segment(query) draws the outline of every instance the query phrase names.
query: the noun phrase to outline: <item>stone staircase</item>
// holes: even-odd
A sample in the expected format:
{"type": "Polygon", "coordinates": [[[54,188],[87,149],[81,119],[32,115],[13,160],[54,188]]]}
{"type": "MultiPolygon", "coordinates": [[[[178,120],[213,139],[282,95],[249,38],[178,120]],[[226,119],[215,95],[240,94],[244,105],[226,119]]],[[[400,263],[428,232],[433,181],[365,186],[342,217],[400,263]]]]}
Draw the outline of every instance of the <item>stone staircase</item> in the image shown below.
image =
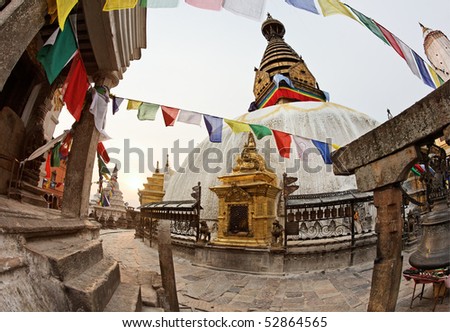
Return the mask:
{"type": "Polygon", "coordinates": [[[45,267],[51,277],[57,279],[63,284],[63,288],[68,301],[70,311],[117,311],[124,312],[141,311],[142,305],[140,285],[121,283],[119,266],[117,262],[103,256],[102,240],[85,238],[76,234],[68,235],[29,239],[25,245],[31,259],[34,263],[45,267]]]}

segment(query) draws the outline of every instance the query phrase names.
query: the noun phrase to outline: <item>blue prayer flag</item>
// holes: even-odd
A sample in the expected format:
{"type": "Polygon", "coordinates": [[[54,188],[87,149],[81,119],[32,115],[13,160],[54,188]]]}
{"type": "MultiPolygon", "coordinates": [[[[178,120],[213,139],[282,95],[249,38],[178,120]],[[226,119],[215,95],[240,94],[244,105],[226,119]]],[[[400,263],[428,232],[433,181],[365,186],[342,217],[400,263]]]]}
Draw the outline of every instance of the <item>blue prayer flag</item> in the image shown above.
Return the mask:
{"type": "Polygon", "coordinates": [[[219,117],[212,116],[204,114],[203,117],[204,117],[204,121],[208,131],[210,137],[210,141],[213,142],[218,143],[222,142],[222,137],[223,119],[219,117]]]}
{"type": "Polygon", "coordinates": [[[412,51],[413,55],[417,64],[419,70],[422,77],[423,82],[432,88],[435,89],[436,87],[428,71],[422,58],[413,50],[412,51]]]}
{"type": "Polygon", "coordinates": [[[332,164],[330,149],[328,143],[312,140],[313,143],[319,151],[326,165],[327,164],[332,164]]]}
{"type": "Polygon", "coordinates": [[[319,13],[315,5],[314,0],[285,0],[286,2],[287,3],[291,5],[300,9],[303,9],[316,14],[320,14],[319,13]]]}

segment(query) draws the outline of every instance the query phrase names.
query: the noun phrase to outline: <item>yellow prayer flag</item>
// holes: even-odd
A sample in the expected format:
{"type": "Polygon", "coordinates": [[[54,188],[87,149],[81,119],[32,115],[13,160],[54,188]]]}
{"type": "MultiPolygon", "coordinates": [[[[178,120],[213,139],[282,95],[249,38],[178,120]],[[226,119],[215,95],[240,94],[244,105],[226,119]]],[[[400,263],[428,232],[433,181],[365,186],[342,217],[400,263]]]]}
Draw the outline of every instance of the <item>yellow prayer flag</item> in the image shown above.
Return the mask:
{"type": "Polygon", "coordinates": [[[347,16],[357,21],[355,18],[343,3],[337,0],[318,0],[318,2],[321,8],[323,16],[329,16],[333,15],[340,14],[347,16]]]}
{"type": "Polygon", "coordinates": [[[337,150],[341,147],[340,146],[336,144],[332,144],[332,147],[336,150],[337,150]]]}
{"type": "Polygon", "coordinates": [[[57,9],[58,21],[60,29],[63,30],[64,28],[65,22],[69,14],[73,8],[78,2],[78,0],[56,0],[57,9]]]}
{"type": "Polygon", "coordinates": [[[250,132],[251,130],[250,126],[248,124],[237,121],[226,119],[223,120],[225,121],[232,130],[235,133],[246,132],[250,132]]]}
{"type": "Polygon", "coordinates": [[[144,102],[132,100],[128,100],[127,109],[128,110],[139,109],[139,108],[142,104],[144,102]]]}
{"type": "Polygon", "coordinates": [[[441,81],[440,81],[436,72],[429,64],[427,64],[428,68],[429,71],[436,86],[437,89],[440,85],[441,87],[441,81]]]}
{"type": "Polygon", "coordinates": [[[56,0],[47,0],[47,10],[48,14],[50,17],[50,23],[53,23],[58,16],[57,11],[57,7],[56,0]]]}
{"type": "Polygon", "coordinates": [[[124,9],[136,7],[138,0],[106,0],[106,2],[103,8],[103,11],[108,11],[124,9]]]}

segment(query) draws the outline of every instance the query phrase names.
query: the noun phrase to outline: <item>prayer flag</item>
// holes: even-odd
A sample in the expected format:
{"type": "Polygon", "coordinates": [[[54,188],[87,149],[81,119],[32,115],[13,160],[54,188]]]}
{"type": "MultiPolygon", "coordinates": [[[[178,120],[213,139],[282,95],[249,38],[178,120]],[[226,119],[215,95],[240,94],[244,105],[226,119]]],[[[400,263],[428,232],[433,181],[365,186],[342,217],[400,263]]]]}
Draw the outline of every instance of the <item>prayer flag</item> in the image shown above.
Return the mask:
{"type": "Polygon", "coordinates": [[[303,159],[303,155],[306,150],[313,148],[315,148],[315,147],[310,139],[309,139],[294,135],[292,135],[296,148],[299,159],[303,159]]]}
{"type": "Polygon", "coordinates": [[[72,132],[69,131],[62,142],[61,146],[59,150],[60,155],[60,159],[64,160],[68,158],[68,157],[72,142],[72,132]]]}
{"type": "Polygon", "coordinates": [[[223,119],[219,117],[207,115],[205,113],[203,116],[205,124],[209,134],[210,140],[212,142],[219,143],[222,141],[222,137],[223,119]]]}
{"type": "Polygon", "coordinates": [[[46,172],[46,178],[51,178],[51,157],[52,153],[50,152],[53,150],[49,150],[51,151],[48,151],[47,156],[45,168],[46,172]]]}
{"type": "Polygon", "coordinates": [[[58,20],[59,26],[61,30],[64,30],[65,24],[65,22],[69,14],[73,8],[78,2],[78,0],[56,0],[57,10],[58,20]]]}
{"type": "Polygon", "coordinates": [[[139,109],[139,108],[142,104],[144,102],[140,101],[132,100],[128,100],[127,109],[128,110],[139,109]]]}
{"type": "Polygon", "coordinates": [[[250,132],[251,129],[250,128],[249,124],[237,121],[226,119],[224,119],[224,120],[232,130],[235,133],[246,132],[250,132]]]}
{"type": "Polygon", "coordinates": [[[275,138],[276,144],[280,155],[285,158],[289,158],[290,154],[290,147],[292,139],[291,140],[291,135],[288,133],[283,132],[275,130],[272,130],[273,134],[275,138]]]}
{"type": "Polygon", "coordinates": [[[120,97],[113,96],[113,104],[112,102],[113,110],[113,115],[118,112],[120,106],[124,100],[124,98],[120,98],[120,97]]]}
{"type": "Polygon", "coordinates": [[[281,74],[275,74],[273,78],[273,80],[275,84],[276,87],[278,88],[281,82],[285,82],[286,85],[290,87],[295,88],[291,80],[287,77],[281,74]]]}
{"type": "Polygon", "coordinates": [[[393,34],[390,32],[380,24],[375,21],[374,21],[390,44],[399,55],[403,58],[405,58],[405,57],[393,34]]]}
{"type": "Polygon", "coordinates": [[[360,12],[353,8],[348,5],[345,5],[351,9],[351,10],[367,28],[383,41],[385,44],[390,45],[386,38],[384,36],[380,29],[375,23],[372,19],[366,16],[360,12]]]}
{"type": "Polygon", "coordinates": [[[60,165],[60,155],[59,151],[61,144],[61,142],[60,142],[56,144],[51,151],[51,167],[59,167],[60,165]]]}
{"type": "Polygon", "coordinates": [[[58,28],[50,37],[39,51],[37,54],[37,58],[44,68],[49,82],[51,84],[74,55],[78,48],[75,36],[71,26],[70,20],[66,20],[64,32],[58,28]]]}
{"type": "Polygon", "coordinates": [[[442,84],[439,77],[436,72],[431,66],[427,64],[428,69],[434,82],[437,88],[438,87],[442,85],[442,84]]]}
{"type": "Polygon", "coordinates": [[[24,158],[24,162],[28,161],[33,160],[42,155],[50,149],[57,143],[65,139],[69,132],[70,131],[64,131],[62,134],[48,142],[34,151],[30,156],[25,159],[24,158]]]}
{"type": "Polygon", "coordinates": [[[105,163],[102,158],[98,154],[98,163],[99,173],[99,177],[101,177],[105,175],[111,175],[111,173],[109,169],[107,167],[105,163]]]}
{"type": "Polygon", "coordinates": [[[121,9],[134,8],[137,4],[138,0],[106,0],[106,2],[103,8],[103,11],[119,10],[121,9]]]}
{"type": "Polygon", "coordinates": [[[165,106],[161,106],[162,111],[164,120],[166,127],[169,126],[173,126],[180,110],[175,108],[165,106]]]}
{"type": "Polygon", "coordinates": [[[97,152],[100,157],[101,155],[101,157],[105,163],[109,163],[110,162],[110,158],[102,142],[99,142],[97,146],[97,152]]]}
{"type": "Polygon", "coordinates": [[[416,63],[413,56],[412,51],[405,43],[395,36],[394,37],[397,43],[401,49],[404,56],[404,58],[410,69],[417,77],[421,78],[420,74],[416,65],[416,63]]]}
{"type": "Polygon", "coordinates": [[[180,112],[177,121],[180,122],[197,125],[200,126],[202,118],[202,114],[195,112],[184,110],[180,110],[180,112]]]}
{"type": "Polygon", "coordinates": [[[260,125],[253,124],[249,124],[250,127],[257,138],[258,140],[261,139],[266,136],[272,135],[272,131],[267,127],[260,125]]]}
{"type": "Polygon", "coordinates": [[[340,14],[347,16],[353,19],[355,19],[351,12],[346,8],[344,4],[337,0],[318,0],[318,2],[322,10],[323,17],[324,16],[329,16],[333,15],[340,14]]]}
{"type": "Polygon", "coordinates": [[[52,24],[57,18],[58,17],[56,0],[47,0],[47,12],[50,17],[49,23],[52,24]]]}
{"type": "Polygon", "coordinates": [[[174,8],[178,6],[179,0],[140,0],[140,5],[141,7],[154,8],[174,8]]]}
{"type": "Polygon", "coordinates": [[[141,103],[138,110],[137,118],[140,120],[145,120],[154,121],[156,117],[156,114],[160,106],[161,105],[149,103],[141,103]]]}
{"type": "Polygon", "coordinates": [[[262,17],[265,10],[266,0],[223,0],[223,8],[235,14],[243,16],[252,19],[261,20],[262,17]]]}
{"type": "Polygon", "coordinates": [[[436,87],[425,65],[424,61],[416,52],[412,50],[412,52],[416,62],[422,78],[423,82],[432,88],[435,89],[436,87]]]}
{"type": "Polygon", "coordinates": [[[319,13],[315,5],[314,0],[285,0],[286,2],[287,3],[291,5],[300,9],[303,9],[316,14],[320,14],[319,13]]]}
{"type": "Polygon", "coordinates": [[[100,93],[96,89],[92,89],[92,102],[89,109],[90,113],[94,115],[94,122],[96,129],[100,132],[100,136],[99,140],[102,141],[106,140],[110,138],[105,131],[106,119],[109,99],[109,95],[100,93]]]}
{"type": "Polygon", "coordinates": [[[327,164],[332,164],[330,149],[328,144],[327,143],[314,140],[312,140],[312,143],[316,146],[320,153],[326,165],[327,164]]]}
{"type": "Polygon", "coordinates": [[[71,67],[65,82],[64,85],[63,99],[66,104],[66,106],[69,111],[75,119],[76,121],[80,120],[82,110],[85,99],[86,93],[89,87],[88,79],[85,67],[79,52],[77,52],[72,61],[71,67]]]}
{"type": "Polygon", "coordinates": [[[185,0],[186,3],[192,6],[203,9],[220,11],[222,7],[223,0],[185,0]]]}

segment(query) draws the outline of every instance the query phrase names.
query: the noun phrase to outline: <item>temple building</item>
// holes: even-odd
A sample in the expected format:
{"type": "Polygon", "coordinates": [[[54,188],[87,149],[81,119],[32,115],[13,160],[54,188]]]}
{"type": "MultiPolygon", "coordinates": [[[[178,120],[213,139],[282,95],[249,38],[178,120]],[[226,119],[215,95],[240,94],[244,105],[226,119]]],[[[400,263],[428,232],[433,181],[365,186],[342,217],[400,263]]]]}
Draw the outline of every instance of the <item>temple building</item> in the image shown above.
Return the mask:
{"type": "MultiPolygon", "coordinates": [[[[255,98],[251,111],[240,116],[235,120],[255,124],[263,125],[273,129],[322,141],[341,146],[346,144],[377,126],[377,121],[362,113],[338,104],[326,102],[325,94],[319,87],[315,78],[304,61],[284,40],[285,29],[283,24],[269,15],[267,19],[262,25],[262,32],[268,43],[259,67],[255,72],[254,92],[255,98]]],[[[257,147],[267,163],[268,168],[274,171],[281,182],[283,172],[299,178],[300,186],[297,193],[304,194],[328,193],[356,189],[355,178],[334,176],[330,166],[325,165],[317,150],[310,149],[299,159],[292,145],[290,158],[283,158],[279,156],[272,136],[267,136],[257,141],[257,147]]],[[[218,164],[217,171],[208,173],[202,169],[204,154],[202,153],[187,157],[182,166],[185,172],[172,175],[164,200],[181,200],[185,194],[178,188],[190,188],[200,181],[204,188],[217,186],[219,177],[231,172],[234,159],[232,155],[237,147],[242,147],[247,140],[246,133],[234,134],[229,127],[223,127],[222,143],[211,143],[208,138],[199,144],[200,151],[206,151],[210,148],[218,149],[223,152],[223,162],[218,164]],[[192,172],[197,168],[201,169],[201,172],[192,172]],[[189,160],[193,160],[193,165],[188,164],[189,160]]],[[[214,193],[205,190],[202,199],[202,218],[216,220],[218,215],[218,199],[214,193]]]]}
{"type": "Polygon", "coordinates": [[[450,41],[446,35],[439,30],[433,30],[424,26],[425,25],[420,24],[422,28],[424,40],[424,50],[427,57],[440,77],[445,81],[448,81],[450,78],[450,41]]]}

